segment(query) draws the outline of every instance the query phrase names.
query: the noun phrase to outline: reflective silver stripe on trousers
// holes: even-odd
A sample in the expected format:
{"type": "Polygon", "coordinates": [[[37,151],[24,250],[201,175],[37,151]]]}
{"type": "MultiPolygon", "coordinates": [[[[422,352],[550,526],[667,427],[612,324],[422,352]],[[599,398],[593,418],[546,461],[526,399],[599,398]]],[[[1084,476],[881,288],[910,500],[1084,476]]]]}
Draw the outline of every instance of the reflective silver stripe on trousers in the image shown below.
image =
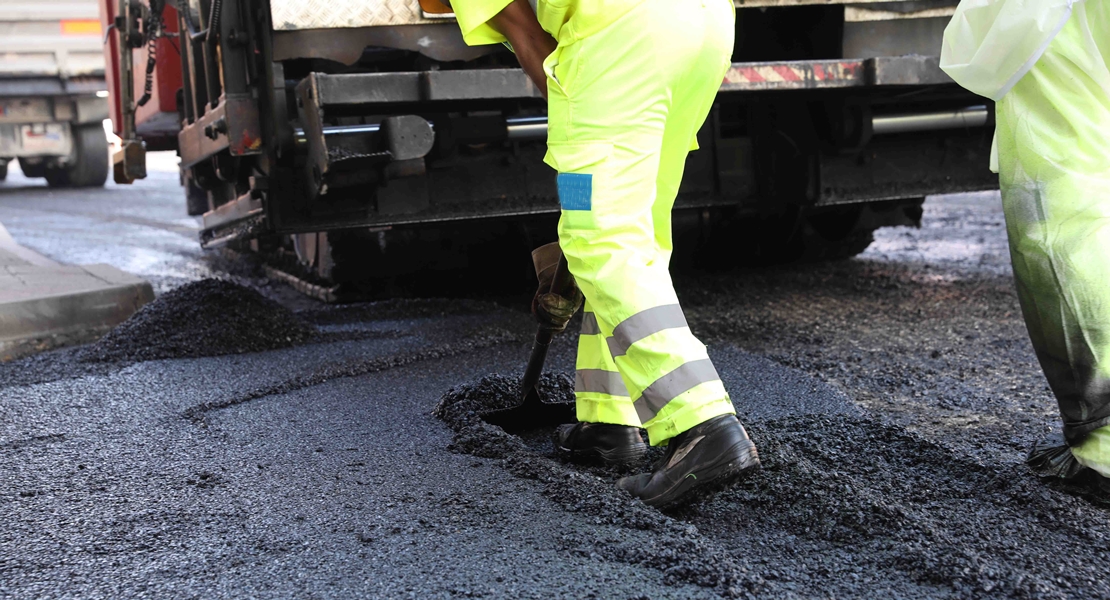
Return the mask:
{"type": "Polygon", "coordinates": [[[625,355],[630,347],[636,342],[646,337],[664,330],[688,327],[687,322],[681,309],[678,304],[659,306],[644,310],[626,319],[616,326],[611,337],[606,340],[611,354],[614,358],[625,355]]]}
{"type": "Polygon", "coordinates": [[[656,380],[645,389],[641,397],[635,401],[635,408],[642,423],[646,423],[657,416],[660,410],[676,397],[700,384],[720,380],[719,376],[710,359],[702,359],[686,363],[656,380]]]}
{"type": "Polygon", "coordinates": [[[581,330],[581,335],[596,335],[601,333],[595,314],[591,312],[584,312],[581,330]]]}
{"type": "Polygon", "coordinates": [[[590,392],[607,394],[613,396],[629,397],[629,393],[619,373],[614,371],[608,371],[600,369],[577,369],[575,377],[575,392],[590,392]]]}

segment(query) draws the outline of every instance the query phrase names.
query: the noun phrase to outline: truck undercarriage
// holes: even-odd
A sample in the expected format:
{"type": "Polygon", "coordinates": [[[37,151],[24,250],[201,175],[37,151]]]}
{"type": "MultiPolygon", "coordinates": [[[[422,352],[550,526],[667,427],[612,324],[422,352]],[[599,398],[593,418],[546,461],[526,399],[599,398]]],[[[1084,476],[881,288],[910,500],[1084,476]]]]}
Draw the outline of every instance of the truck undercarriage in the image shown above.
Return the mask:
{"type": "MultiPolygon", "coordinates": [[[[131,129],[121,127],[124,149],[116,159],[117,181],[142,176],[142,147],[178,149],[189,214],[203,216],[202,244],[208,247],[230,244],[288,254],[304,276],[328,286],[467,260],[467,239],[520,237],[530,245],[551,240],[558,211],[553,171],[543,163],[546,129],[544,102],[510,53],[498,46],[466,48],[447,9],[433,0],[309,3],[280,0],[195,0],[179,8],[121,0],[116,23],[140,65],[147,63],[140,48],[158,48],[153,87],[138,73],[128,86],[129,56],[116,55],[116,123],[125,122],[138,90],[154,88],[162,92],[131,129]],[[160,84],[181,77],[179,90],[160,84]],[[432,247],[439,258],[417,258],[432,247]]],[[[691,153],[676,208],[676,234],[699,261],[735,263],[846,257],[864,250],[879,226],[919,224],[924,195],[995,188],[998,181],[988,170],[994,107],[960,89],[938,69],[939,34],[955,0],[818,4],[802,0],[751,0],[737,3],[737,46],[711,117],[699,134],[700,151],[691,153]]]]}

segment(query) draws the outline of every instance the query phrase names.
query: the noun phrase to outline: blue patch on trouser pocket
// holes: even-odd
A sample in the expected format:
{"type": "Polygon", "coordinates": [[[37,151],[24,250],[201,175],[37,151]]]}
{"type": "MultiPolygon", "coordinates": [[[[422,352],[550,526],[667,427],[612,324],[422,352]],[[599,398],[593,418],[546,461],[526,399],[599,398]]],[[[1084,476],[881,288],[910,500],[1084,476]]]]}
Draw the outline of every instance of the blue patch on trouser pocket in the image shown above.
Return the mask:
{"type": "Polygon", "coordinates": [[[589,211],[592,207],[592,174],[559,173],[557,177],[557,184],[560,203],[563,210],[574,211],[589,211]]]}

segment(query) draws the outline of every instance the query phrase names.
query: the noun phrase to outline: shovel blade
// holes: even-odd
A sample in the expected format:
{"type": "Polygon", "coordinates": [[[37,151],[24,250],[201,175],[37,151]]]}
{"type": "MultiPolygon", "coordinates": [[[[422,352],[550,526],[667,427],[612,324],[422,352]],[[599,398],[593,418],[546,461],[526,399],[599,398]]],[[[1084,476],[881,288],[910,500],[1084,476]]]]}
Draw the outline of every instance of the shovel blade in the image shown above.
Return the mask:
{"type": "Polygon", "coordinates": [[[500,427],[507,432],[512,433],[550,427],[565,423],[573,423],[577,421],[574,402],[552,403],[543,401],[537,389],[533,386],[523,396],[522,401],[518,405],[481,414],[481,418],[488,423],[500,427]]]}

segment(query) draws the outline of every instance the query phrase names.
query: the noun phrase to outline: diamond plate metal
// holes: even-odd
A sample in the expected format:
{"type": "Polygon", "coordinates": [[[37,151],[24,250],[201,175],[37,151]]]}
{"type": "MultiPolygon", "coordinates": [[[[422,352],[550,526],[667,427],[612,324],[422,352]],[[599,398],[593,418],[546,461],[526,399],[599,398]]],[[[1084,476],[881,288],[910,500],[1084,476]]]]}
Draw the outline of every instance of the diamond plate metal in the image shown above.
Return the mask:
{"type": "Polygon", "coordinates": [[[424,18],[418,0],[270,0],[274,31],[288,31],[310,29],[359,28],[363,27],[409,25],[442,22],[442,18],[435,20],[424,18]]]}
{"type": "MultiPolygon", "coordinates": [[[[270,0],[273,26],[275,31],[290,31],[312,29],[358,28],[365,27],[421,24],[443,22],[443,17],[430,19],[423,16],[418,0],[270,0]]],[[[817,4],[865,4],[893,3],[901,0],[732,0],[738,8],[793,6],[817,4]]]]}

